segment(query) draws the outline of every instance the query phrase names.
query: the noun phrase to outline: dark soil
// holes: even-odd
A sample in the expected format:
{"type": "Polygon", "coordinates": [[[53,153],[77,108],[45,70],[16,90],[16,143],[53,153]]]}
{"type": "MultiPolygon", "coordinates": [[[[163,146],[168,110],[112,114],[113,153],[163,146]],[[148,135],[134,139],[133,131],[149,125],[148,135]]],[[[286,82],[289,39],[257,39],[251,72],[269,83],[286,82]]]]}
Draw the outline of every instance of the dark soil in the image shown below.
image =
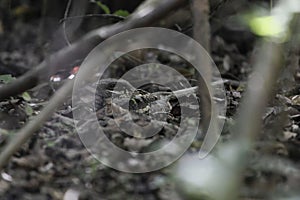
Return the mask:
{"type": "MultiPolygon", "coordinates": [[[[173,168],[176,163],[159,171],[142,174],[123,173],[107,167],[95,159],[86,149],[77,134],[73,121],[71,99],[68,99],[31,139],[13,157],[1,173],[0,186],[0,200],[26,199],[30,200],[79,199],[185,199],[178,191],[172,178],[174,173],[173,168]]],[[[294,85],[284,93],[278,91],[274,100],[270,102],[263,118],[264,130],[251,153],[248,166],[243,178],[244,182],[240,195],[241,199],[264,199],[274,191],[283,194],[293,191],[297,188],[299,181],[293,174],[300,171],[300,147],[300,111],[299,92],[294,85]],[[279,119],[287,114],[283,129],[278,123],[279,119]]],[[[109,89],[114,86],[114,79],[105,79],[99,86],[99,91],[96,100],[96,110],[99,123],[105,130],[105,134],[115,145],[126,150],[145,152],[158,148],[157,143],[171,141],[177,131],[180,120],[180,107],[176,98],[170,98],[167,102],[169,109],[164,116],[148,116],[147,105],[172,94],[168,88],[157,85],[148,85],[137,89],[133,96],[122,96],[123,100],[129,101],[129,110],[110,103],[111,94],[109,89]],[[166,127],[156,135],[144,141],[136,140],[131,136],[124,134],[116,125],[114,120],[128,120],[122,116],[112,116],[112,109],[117,109],[121,112],[130,112],[136,123],[147,124],[152,117],[166,117],[167,121],[166,127]]],[[[225,80],[227,107],[227,114],[226,123],[222,134],[221,143],[231,139],[230,129],[235,121],[233,117],[237,110],[244,91],[247,78],[252,69],[252,57],[255,52],[254,45],[257,38],[248,30],[238,30],[224,26],[213,33],[211,42],[213,59],[225,80]]],[[[40,39],[41,16],[36,14],[32,17],[26,13],[19,16],[0,16],[4,28],[0,33],[0,75],[7,74],[17,77],[35,66],[51,52],[51,38],[40,39]]],[[[27,121],[34,117],[48,101],[51,95],[64,83],[63,79],[70,75],[70,71],[63,70],[58,75],[62,81],[45,84],[29,91],[30,99],[25,99],[22,95],[0,102],[0,144],[2,148],[27,121]]],[[[169,65],[182,66],[178,70],[188,78],[193,87],[195,81],[188,64],[173,55],[157,52],[149,49],[140,53],[139,61],[144,63],[154,60],[159,63],[169,65]]],[[[138,63],[129,56],[115,63],[110,72],[111,78],[117,78],[138,63]]],[[[197,152],[202,141],[198,136],[186,153],[191,154],[197,152]]],[[[78,124],[84,125],[84,120],[78,124]]],[[[186,95],[187,101],[190,96],[186,95]]]]}

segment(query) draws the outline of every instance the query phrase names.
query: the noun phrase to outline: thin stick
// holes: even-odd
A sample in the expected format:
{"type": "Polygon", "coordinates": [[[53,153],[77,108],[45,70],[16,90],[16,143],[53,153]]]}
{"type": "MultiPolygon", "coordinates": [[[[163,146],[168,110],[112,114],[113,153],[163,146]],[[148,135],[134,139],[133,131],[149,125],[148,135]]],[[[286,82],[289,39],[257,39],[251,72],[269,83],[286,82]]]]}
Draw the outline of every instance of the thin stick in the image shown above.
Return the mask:
{"type": "MultiPolygon", "coordinates": [[[[210,101],[210,96],[212,76],[211,61],[205,56],[203,59],[202,63],[205,68],[203,68],[202,74],[196,73],[196,75],[198,90],[197,92],[201,102],[200,107],[201,111],[203,114],[201,118],[201,123],[200,123],[202,131],[201,136],[205,136],[205,134],[208,129],[211,119],[212,114],[211,112],[212,108],[212,104],[210,101]]],[[[209,54],[210,52],[210,32],[209,15],[210,9],[208,0],[193,0],[192,8],[194,21],[193,33],[194,39],[202,45],[209,54]]]]}
{"type": "MultiPolygon", "coordinates": [[[[72,0],[68,0],[67,6],[64,14],[64,18],[65,20],[68,16],[71,5],[72,4],[72,0]]],[[[70,46],[71,44],[69,41],[66,31],[66,24],[64,20],[63,22],[63,26],[62,24],[63,27],[63,31],[65,39],[68,45],[70,46]]]]}

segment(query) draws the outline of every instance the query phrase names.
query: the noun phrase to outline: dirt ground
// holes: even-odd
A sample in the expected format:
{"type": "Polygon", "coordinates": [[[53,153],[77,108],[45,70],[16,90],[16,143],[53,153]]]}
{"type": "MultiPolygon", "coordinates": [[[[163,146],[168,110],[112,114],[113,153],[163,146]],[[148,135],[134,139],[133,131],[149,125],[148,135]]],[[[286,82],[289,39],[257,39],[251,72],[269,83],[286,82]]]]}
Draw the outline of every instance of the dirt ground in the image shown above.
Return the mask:
{"type": "MultiPolygon", "coordinates": [[[[74,126],[72,113],[74,109],[69,98],[42,127],[13,157],[1,173],[0,186],[0,200],[9,200],[22,199],[26,200],[87,199],[144,199],[148,200],[161,199],[185,199],[173,178],[175,173],[176,162],[170,166],[154,172],[139,174],[124,173],[107,167],[93,157],[86,149],[80,139],[74,126]]],[[[262,119],[264,130],[256,141],[245,172],[240,192],[240,199],[265,199],[272,193],[284,195],[296,192],[299,185],[300,133],[300,106],[298,85],[291,85],[284,89],[278,88],[275,98],[270,102],[262,119]],[[284,128],[278,125],[279,121],[284,121],[284,128]]],[[[114,119],[127,120],[122,116],[113,117],[111,111],[115,109],[132,113],[137,123],[145,123],[149,120],[146,107],[153,99],[165,97],[162,92],[171,94],[168,88],[159,87],[155,85],[150,85],[139,88],[134,97],[124,97],[130,100],[129,111],[110,103],[111,96],[108,89],[114,85],[114,79],[107,79],[100,87],[96,101],[97,116],[100,124],[105,130],[106,136],[116,145],[124,149],[145,152],[157,147],[155,143],[171,141],[177,132],[180,121],[180,108],[177,98],[171,98],[168,102],[169,110],[166,114],[167,124],[159,134],[141,142],[123,133],[115,124],[114,119]]],[[[233,117],[237,110],[244,91],[247,78],[252,69],[252,58],[255,53],[254,44],[258,39],[248,30],[237,30],[225,26],[213,33],[211,40],[212,57],[225,81],[227,108],[227,113],[225,125],[220,141],[225,142],[231,139],[230,129],[235,121],[233,117]]],[[[9,74],[16,78],[40,62],[53,51],[40,37],[40,19],[32,18],[14,17],[8,29],[2,16],[4,30],[0,31],[0,75],[9,74]]],[[[41,108],[48,103],[50,97],[63,83],[65,78],[70,75],[70,71],[62,71],[55,75],[63,80],[58,82],[49,82],[33,89],[25,94],[0,102],[0,147],[4,146],[22,126],[40,112],[41,108]]],[[[160,63],[175,66],[181,65],[177,70],[186,76],[193,85],[194,81],[190,66],[181,59],[171,54],[150,50],[146,50],[140,54],[143,62],[155,60],[160,63]]],[[[110,75],[117,77],[128,70],[136,60],[130,57],[115,63],[110,75]]],[[[200,136],[192,144],[185,154],[192,154],[198,151],[202,141],[200,136]]],[[[2,82],[11,80],[2,77],[2,82]]],[[[188,123],[182,127],[188,129],[188,123]]],[[[290,77],[279,80],[283,82],[290,77]]],[[[84,127],[84,119],[80,124],[84,127]]],[[[297,75],[293,74],[297,82],[297,75]]]]}

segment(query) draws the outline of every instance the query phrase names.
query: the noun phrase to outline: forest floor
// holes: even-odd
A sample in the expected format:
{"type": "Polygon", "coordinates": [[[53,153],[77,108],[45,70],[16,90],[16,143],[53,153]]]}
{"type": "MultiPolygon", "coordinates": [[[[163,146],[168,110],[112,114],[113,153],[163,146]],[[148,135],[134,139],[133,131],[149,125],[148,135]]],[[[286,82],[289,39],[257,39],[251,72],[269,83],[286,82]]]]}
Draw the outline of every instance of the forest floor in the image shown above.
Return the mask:
{"type": "MultiPolygon", "coordinates": [[[[174,199],[184,199],[177,190],[176,184],[172,178],[174,174],[173,168],[176,162],[170,166],[157,171],[141,174],[133,174],[121,172],[107,167],[93,157],[85,148],[78,135],[72,119],[72,111],[77,108],[73,108],[69,98],[42,127],[13,157],[1,173],[0,186],[0,200],[10,200],[21,199],[25,200],[76,199],[174,199]]],[[[255,144],[247,169],[244,174],[240,195],[241,199],[265,199],[271,193],[287,194],[296,190],[299,182],[295,173],[299,172],[300,148],[300,111],[299,90],[294,91],[294,86],[284,93],[278,91],[275,98],[271,101],[263,116],[264,130],[255,144]],[[283,129],[279,124],[284,120],[283,129]]],[[[233,117],[237,110],[244,91],[247,78],[252,69],[252,59],[255,52],[253,48],[256,38],[247,31],[237,32],[226,28],[212,35],[212,57],[225,80],[229,80],[225,83],[227,106],[227,113],[225,126],[220,141],[222,142],[230,140],[230,128],[235,121],[233,117]]],[[[0,33],[0,74],[10,74],[18,76],[39,63],[45,55],[37,41],[39,26],[38,22],[28,22],[20,21],[12,24],[12,30],[0,33]]],[[[0,144],[2,148],[23,125],[39,113],[42,107],[47,104],[51,95],[60,87],[63,82],[55,82],[48,83],[38,87],[25,94],[0,102],[0,144]]],[[[167,117],[167,125],[158,135],[146,140],[140,141],[123,134],[114,122],[111,110],[118,109],[127,112],[108,103],[111,96],[100,91],[97,108],[97,115],[100,125],[105,128],[107,137],[116,145],[127,150],[133,149],[139,152],[146,151],[154,147],[154,143],[164,141],[171,141],[177,131],[180,120],[178,102],[176,98],[169,101],[170,110],[167,117]]],[[[181,65],[181,70],[187,77],[191,77],[189,66],[173,55],[155,52],[145,51],[143,57],[168,65],[181,65]]],[[[130,106],[131,110],[141,124],[149,119],[140,112],[150,100],[143,98],[140,102],[134,101],[130,106]]],[[[162,92],[168,92],[168,89],[148,85],[143,88],[139,88],[139,95],[143,97],[162,92]]],[[[190,154],[198,151],[201,144],[201,138],[197,138],[185,154],[190,154]]],[[[0,76],[0,80],[4,83],[11,81],[9,76],[0,76]]],[[[122,64],[127,66],[126,59],[122,64]]]]}

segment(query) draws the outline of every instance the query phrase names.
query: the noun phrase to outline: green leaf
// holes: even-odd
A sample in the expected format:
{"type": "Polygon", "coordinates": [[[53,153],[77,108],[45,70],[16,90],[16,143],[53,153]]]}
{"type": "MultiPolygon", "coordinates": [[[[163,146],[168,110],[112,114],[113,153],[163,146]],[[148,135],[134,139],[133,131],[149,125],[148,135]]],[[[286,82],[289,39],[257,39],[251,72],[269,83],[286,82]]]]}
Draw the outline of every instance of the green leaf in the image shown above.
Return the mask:
{"type": "Polygon", "coordinates": [[[7,74],[3,75],[0,75],[0,83],[2,83],[6,84],[11,82],[16,78],[12,77],[12,75],[8,74],[7,74]]]}
{"type": "Polygon", "coordinates": [[[130,13],[128,11],[124,10],[118,10],[116,11],[112,14],[123,17],[127,17],[130,13]]]}
{"type": "Polygon", "coordinates": [[[99,1],[96,2],[96,3],[105,13],[106,14],[110,14],[111,12],[107,5],[106,5],[99,1]]]}
{"type": "Polygon", "coordinates": [[[10,132],[4,129],[0,128],[0,135],[8,135],[9,133],[10,132]]]}
{"type": "Polygon", "coordinates": [[[51,141],[47,142],[47,144],[48,147],[52,147],[56,144],[55,143],[54,141],[51,141]]]}
{"type": "Polygon", "coordinates": [[[28,92],[25,92],[21,95],[22,97],[25,101],[30,101],[31,99],[31,97],[28,92]]]}
{"type": "Polygon", "coordinates": [[[32,116],[34,112],[32,108],[28,105],[26,105],[25,108],[25,112],[27,115],[28,116],[32,116]]]}
{"type": "Polygon", "coordinates": [[[278,23],[278,22],[275,17],[271,16],[264,16],[260,17],[256,17],[251,19],[249,23],[250,27],[254,33],[255,33],[260,36],[276,36],[282,34],[284,31],[284,27],[283,29],[282,24],[278,23]]]}

